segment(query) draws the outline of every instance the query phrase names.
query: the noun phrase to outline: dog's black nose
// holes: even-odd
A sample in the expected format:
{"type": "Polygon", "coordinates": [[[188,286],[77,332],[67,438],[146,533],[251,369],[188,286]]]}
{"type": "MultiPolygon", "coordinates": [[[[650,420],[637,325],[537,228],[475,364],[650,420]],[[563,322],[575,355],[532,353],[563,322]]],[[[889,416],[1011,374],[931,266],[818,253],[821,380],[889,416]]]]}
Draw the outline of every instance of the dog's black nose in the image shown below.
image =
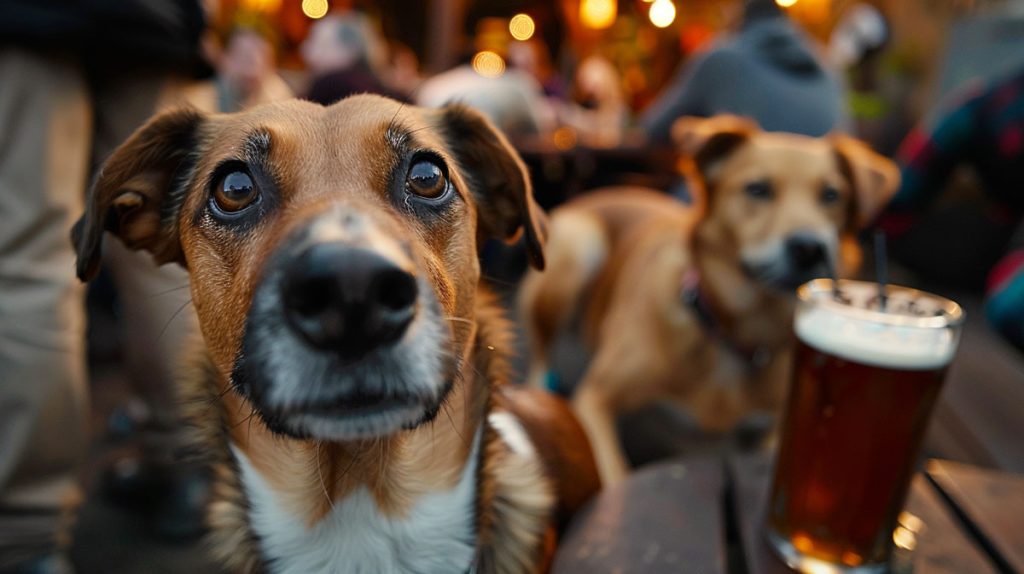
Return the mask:
{"type": "Polygon", "coordinates": [[[283,300],[287,319],[292,329],[315,347],[336,352],[347,358],[357,358],[375,348],[395,342],[402,336],[414,316],[417,288],[415,277],[375,252],[338,243],[321,243],[310,247],[286,265],[283,281],[283,300]]]}
{"type": "Polygon", "coordinates": [[[823,243],[817,237],[799,234],[788,237],[785,244],[786,254],[796,267],[803,270],[809,270],[825,262],[826,258],[826,249],[823,243]]]}

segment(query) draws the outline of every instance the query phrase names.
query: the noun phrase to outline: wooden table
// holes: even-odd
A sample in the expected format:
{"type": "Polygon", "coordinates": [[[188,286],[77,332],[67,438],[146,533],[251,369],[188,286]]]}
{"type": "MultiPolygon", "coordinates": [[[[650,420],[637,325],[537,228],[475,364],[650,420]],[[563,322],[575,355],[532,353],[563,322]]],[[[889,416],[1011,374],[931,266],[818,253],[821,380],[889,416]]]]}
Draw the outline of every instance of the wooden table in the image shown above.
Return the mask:
{"type": "MultiPolygon", "coordinates": [[[[659,574],[663,573],[710,574],[783,574],[791,571],[768,550],[761,536],[762,515],[771,477],[771,460],[766,454],[716,458],[680,459],[641,468],[622,484],[604,491],[574,519],[561,544],[553,570],[554,574],[659,574]]],[[[894,559],[894,572],[975,574],[1004,573],[1024,574],[1024,477],[940,460],[930,460],[915,478],[905,510],[920,520],[920,526],[908,549],[897,549],[894,559]]]]}

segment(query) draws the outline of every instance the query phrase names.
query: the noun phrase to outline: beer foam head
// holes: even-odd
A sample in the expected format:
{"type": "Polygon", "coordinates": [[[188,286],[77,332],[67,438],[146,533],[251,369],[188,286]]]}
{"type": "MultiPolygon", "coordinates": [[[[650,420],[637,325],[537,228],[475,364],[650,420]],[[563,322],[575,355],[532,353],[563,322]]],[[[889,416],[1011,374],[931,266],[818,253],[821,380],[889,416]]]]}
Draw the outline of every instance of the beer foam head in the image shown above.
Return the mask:
{"type": "Polygon", "coordinates": [[[952,360],[958,344],[958,329],[950,328],[962,319],[960,308],[950,301],[914,290],[890,286],[888,292],[889,304],[885,313],[877,307],[877,288],[874,284],[848,281],[840,282],[842,298],[839,302],[833,299],[830,281],[813,282],[800,290],[802,303],[795,319],[795,333],[804,343],[821,351],[862,364],[895,369],[924,370],[944,367],[952,360]]]}

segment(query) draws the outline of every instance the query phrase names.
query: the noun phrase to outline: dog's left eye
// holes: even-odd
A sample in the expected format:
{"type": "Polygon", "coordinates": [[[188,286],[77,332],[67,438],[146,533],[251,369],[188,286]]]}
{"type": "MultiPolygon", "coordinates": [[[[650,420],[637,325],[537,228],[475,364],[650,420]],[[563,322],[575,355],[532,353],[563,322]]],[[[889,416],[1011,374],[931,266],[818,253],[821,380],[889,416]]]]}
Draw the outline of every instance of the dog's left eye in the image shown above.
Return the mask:
{"type": "Polygon", "coordinates": [[[224,214],[235,214],[250,206],[257,200],[259,195],[250,175],[242,171],[234,171],[224,176],[214,189],[213,198],[215,206],[224,214]]]}
{"type": "Polygon", "coordinates": [[[437,199],[443,196],[447,191],[449,184],[441,167],[431,160],[418,160],[413,163],[408,172],[406,183],[407,189],[412,193],[418,196],[429,199],[437,199]]]}
{"type": "Polygon", "coordinates": [[[825,204],[830,204],[834,203],[840,199],[840,195],[839,191],[835,188],[831,186],[826,186],[821,193],[821,202],[825,204]]]}
{"type": "Polygon", "coordinates": [[[745,187],[745,192],[749,197],[760,200],[767,200],[772,198],[773,192],[771,184],[767,181],[755,181],[753,182],[749,182],[745,187]]]}

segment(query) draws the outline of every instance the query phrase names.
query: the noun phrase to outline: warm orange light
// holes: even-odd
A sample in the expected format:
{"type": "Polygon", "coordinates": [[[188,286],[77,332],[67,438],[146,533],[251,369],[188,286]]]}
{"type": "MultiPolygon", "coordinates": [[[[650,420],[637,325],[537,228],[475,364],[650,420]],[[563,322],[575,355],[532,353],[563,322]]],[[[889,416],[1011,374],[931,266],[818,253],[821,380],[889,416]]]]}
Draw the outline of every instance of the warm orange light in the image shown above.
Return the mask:
{"type": "Polygon", "coordinates": [[[520,13],[512,17],[509,23],[509,29],[510,33],[514,39],[522,41],[530,39],[533,35],[535,31],[535,25],[534,21],[529,15],[520,13]]]}
{"type": "Polygon", "coordinates": [[[557,149],[566,150],[573,148],[577,142],[577,136],[575,130],[569,127],[561,127],[556,129],[552,135],[553,143],[557,149]]]}
{"type": "Polygon", "coordinates": [[[302,0],[301,8],[304,14],[308,17],[313,19],[317,19],[321,18],[327,14],[329,7],[327,0],[302,0]]]}
{"type": "Polygon", "coordinates": [[[585,27],[593,29],[605,29],[611,26],[615,22],[617,14],[617,0],[581,0],[579,13],[581,22],[585,27]]]}
{"type": "Polygon", "coordinates": [[[485,50],[477,53],[473,58],[471,62],[472,67],[479,75],[490,78],[495,78],[501,76],[505,70],[505,63],[501,56],[492,51],[485,50]]]}
{"type": "Polygon", "coordinates": [[[278,11],[281,4],[281,0],[243,0],[239,3],[241,8],[255,12],[270,13],[274,13],[278,11]]]}
{"type": "Polygon", "coordinates": [[[784,8],[788,8],[791,7],[796,4],[798,0],[776,0],[777,5],[784,8]]]}
{"type": "Polygon", "coordinates": [[[655,0],[651,6],[649,12],[649,18],[653,25],[659,28],[666,28],[674,22],[676,15],[676,7],[671,0],[655,0]]]}
{"type": "Polygon", "coordinates": [[[854,567],[860,565],[863,561],[863,557],[859,554],[855,552],[849,551],[844,551],[841,557],[841,562],[847,566],[854,567]]]}
{"type": "Polygon", "coordinates": [[[792,536],[791,541],[794,547],[798,550],[804,553],[810,552],[813,548],[813,541],[807,534],[800,532],[802,533],[797,533],[792,536]]]}

